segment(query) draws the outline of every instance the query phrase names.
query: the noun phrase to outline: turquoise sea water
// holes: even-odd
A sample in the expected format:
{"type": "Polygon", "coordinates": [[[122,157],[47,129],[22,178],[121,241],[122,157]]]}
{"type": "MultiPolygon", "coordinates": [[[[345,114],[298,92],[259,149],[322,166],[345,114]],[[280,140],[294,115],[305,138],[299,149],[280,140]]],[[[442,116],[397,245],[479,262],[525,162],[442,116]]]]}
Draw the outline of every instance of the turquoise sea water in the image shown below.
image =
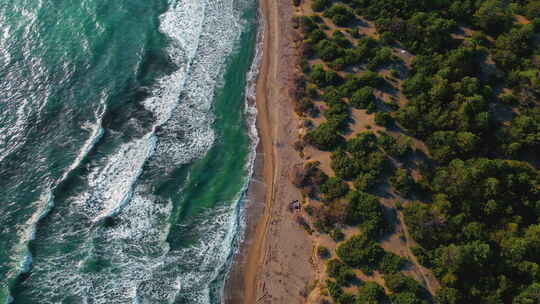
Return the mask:
{"type": "Polygon", "coordinates": [[[253,60],[256,36],[256,0],[91,0],[69,1],[43,0],[5,0],[0,3],[0,303],[219,303],[225,277],[242,228],[242,194],[250,174],[255,138],[252,130],[253,110],[246,105],[246,83],[253,60]]]}

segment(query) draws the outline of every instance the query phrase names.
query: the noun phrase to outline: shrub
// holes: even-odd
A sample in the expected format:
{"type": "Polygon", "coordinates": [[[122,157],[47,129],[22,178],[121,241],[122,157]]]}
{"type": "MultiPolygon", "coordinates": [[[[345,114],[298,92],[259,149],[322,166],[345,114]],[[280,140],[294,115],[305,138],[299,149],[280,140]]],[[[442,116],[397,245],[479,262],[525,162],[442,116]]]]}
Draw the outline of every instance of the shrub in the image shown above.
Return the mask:
{"type": "Polygon", "coordinates": [[[381,233],[385,230],[385,224],[382,206],[380,204],[376,196],[364,192],[356,191],[349,196],[349,202],[347,206],[346,219],[347,224],[354,225],[366,223],[370,223],[375,225],[381,233]]]}
{"type": "Polygon", "coordinates": [[[372,304],[387,303],[387,297],[385,293],[384,288],[378,284],[374,282],[367,282],[359,288],[357,299],[357,304],[372,304]]]}
{"type": "Polygon", "coordinates": [[[366,109],[371,103],[375,102],[375,97],[373,94],[373,88],[371,87],[367,87],[367,86],[358,90],[353,94],[351,99],[351,103],[355,108],[362,109],[366,109]]]}
{"type": "Polygon", "coordinates": [[[331,154],[330,159],[331,157],[331,167],[337,176],[343,179],[348,179],[352,178],[358,174],[359,170],[358,166],[353,162],[346,152],[340,149],[335,152],[331,154]]]}
{"type": "Polygon", "coordinates": [[[330,232],[330,236],[335,242],[339,242],[343,240],[345,236],[343,232],[339,228],[335,228],[330,232]]]}
{"type": "Polygon", "coordinates": [[[312,4],[312,9],[317,12],[320,12],[324,10],[328,7],[330,6],[331,2],[330,0],[314,0],[312,4]]]}
{"type": "Polygon", "coordinates": [[[390,274],[383,276],[387,287],[391,291],[395,293],[406,292],[411,292],[415,294],[421,294],[423,289],[421,285],[415,280],[401,273],[397,273],[393,274],[390,274]]]}
{"type": "Polygon", "coordinates": [[[382,47],[377,50],[376,54],[369,62],[367,66],[368,69],[373,69],[390,64],[393,60],[393,56],[391,48],[387,47],[382,47]]]}
{"type": "Polygon", "coordinates": [[[334,60],[343,56],[344,55],[344,51],[338,44],[333,41],[327,40],[328,39],[323,39],[318,42],[315,46],[316,55],[320,57],[323,61],[330,62],[334,60]]]}
{"type": "Polygon", "coordinates": [[[369,70],[365,72],[360,76],[360,81],[366,86],[368,86],[376,88],[380,88],[386,84],[385,79],[377,73],[369,70]]]}
{"type": "Polygon", "coordinates": [[[329,277],[336,279],[337,283],[342,286],[346,286],[350,284],[356,277],[352,269],[341,261],[337,259],[332,259],[327,262],[326,271],[329,277]]]}
{"type": "Polygon", "coordinates": [[[420,298],[414,294],[409,292],[405,292],[401,293],[393,294],[390,297],[393,304],[428,304],[428,302],[424,301],[420,298]]]}
{"type": "Polygon", "coordinates": [[[377,185],[378,181],[378,177],[372,173],[371,172],[368,172],[360,174],[355,178],[354,185],[357,190],[366,192],[367,191],[371,190],[377,185]]]}
{"type": "Polygon", "coordinates": [[[327,122],[320,125],[314,130],[307,133],[305,137],[306,142],[307,142],[321,150],[331,150],[336,148],[344,141],[343,137],[338,134],[337,130],[337,126],[327,122]]]}
{"type": "Polygon", "coordinates": [[[330,177],[321,187],[321,191],[324,195],[324,199],[327,201],[331,201],[344,196],[348,193],[349,189],[348,185],[345,182],[339,178],[335,177],[330,177]]]}
{"type": "Polygon", "coordinates": [[[406,169],[400,168],[395,171],[395,175],[391,177],[391,181],[397,193],[402,194],[400,195],[407,196],[411,194],[411,193],[414,189],[416,184],[414,180],[409,174],[406,169]]]}
{"type": "Polygon", "coordinates": [[[375,115],[375,123],[378,125],[386,127],[390,127],[393,123],[393,119],[389,112],[377,112],[375,115]]]}
{"type": "Polygon", "coordinates": [[[331,255],[331,253],[328,248],[327,248],[323,246],[318,246],[317,251],[318,256],[321,258],[326,259],[330,257],[331,255]]]}
{"type": "Polygon", "coordinates": [[[397,255],[387,251],[380,262],[379,268],[383,273],[390,274],[399,272],[404,266],[407,260],[397,255]]]}
{"type": "Polygon", "coordinates": [[[351,153],[359,153],[366,154],[377,150],[377,137],[373,132],[368,131],[362,132],[357,134],[355,138],[351,139],[347,142],[347,151],[351,153]]]}
{"type": "Polygon", "coordinates": [[[356,235],[338,246],[336,253],[343,262],[352,267],[365,269],[365,270],[369,271],[375,268],[379,264],[380,260],[384,255],[384,250],[372,240],[365,235],[356,235]]]}
{"type": "Polygon", "coordinates": [[[348,7],[344,5],[340,4],[334,4],[328,9],[324,12],[324,16],[332,19],[333,23],[337,25],[338,26],[346,26],[355,19],[355,15],[353,11],[348,7]]]}

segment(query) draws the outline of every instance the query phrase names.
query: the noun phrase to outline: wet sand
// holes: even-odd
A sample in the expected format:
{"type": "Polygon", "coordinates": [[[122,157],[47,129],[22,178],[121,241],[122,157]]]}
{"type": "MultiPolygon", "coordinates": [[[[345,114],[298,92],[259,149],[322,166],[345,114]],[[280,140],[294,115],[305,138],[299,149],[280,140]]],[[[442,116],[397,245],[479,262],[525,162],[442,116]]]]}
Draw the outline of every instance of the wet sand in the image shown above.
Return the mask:
{"type": "Polygon", "coordinates": [[[289,174],[295,164],[302,163],[299,154],[292,148],[298,137],[298,119],[294,113],[294,105],[289,93],[294,86],[294,77],[297,59],[296,50],[294,46],[294,31],[292,25],[293,8],[291,0],[259,0],[265,28],[263,44],[263,56],[257,81],[256,102],[258,111],[257,124],[260,140],[254,175],[248,190],[247,217],[247,227],[244,241],[236,258],[235,264],[225,287],[225,303],[304,303],[307,287],[314,276],[314,269],[310,261],[313,251],[313,246],[308,234],[296,223],[295,216],[288,208],[290,202],[301,198],[300,192],[292,184],[289,179],[289,174]]]}

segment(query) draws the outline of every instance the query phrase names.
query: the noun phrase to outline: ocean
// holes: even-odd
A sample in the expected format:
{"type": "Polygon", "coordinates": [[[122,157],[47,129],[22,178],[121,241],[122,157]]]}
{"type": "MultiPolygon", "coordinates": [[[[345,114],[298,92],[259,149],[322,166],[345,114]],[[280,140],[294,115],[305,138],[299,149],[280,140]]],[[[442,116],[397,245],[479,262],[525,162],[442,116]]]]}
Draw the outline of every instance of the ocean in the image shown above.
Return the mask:
{"type": "Polygon", "coordinates": [[[64,303],[221,303],[224,283],[236,249],[242,236],[244,195],[253,166],[254,148],[258,141],[254,124],[255,110],[251,100],[257,69],[257,0],[85,0],[73,1],[43,0],[3,0],[0,4],[0,303],[64,303]]]}

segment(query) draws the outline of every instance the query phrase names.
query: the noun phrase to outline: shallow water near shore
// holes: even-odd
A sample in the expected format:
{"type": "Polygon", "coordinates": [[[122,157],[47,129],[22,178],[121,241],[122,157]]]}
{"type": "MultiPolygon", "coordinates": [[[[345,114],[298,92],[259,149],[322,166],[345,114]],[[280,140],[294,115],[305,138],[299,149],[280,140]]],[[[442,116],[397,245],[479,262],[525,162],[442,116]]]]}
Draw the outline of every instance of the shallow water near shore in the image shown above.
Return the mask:
{"type": "Polygon", "coordinates": [[[0,114],[0,288],[0,302],[29,303],[220,303],[225,278],[242,228],[242,201],[254,158],[253,110],[246,106],[246,78],[253,59],[256,36],[256,4],[254,0],[136,1],[112,1],[87,0],[76,2],[13,0],[0,4],[0,114]]]}

